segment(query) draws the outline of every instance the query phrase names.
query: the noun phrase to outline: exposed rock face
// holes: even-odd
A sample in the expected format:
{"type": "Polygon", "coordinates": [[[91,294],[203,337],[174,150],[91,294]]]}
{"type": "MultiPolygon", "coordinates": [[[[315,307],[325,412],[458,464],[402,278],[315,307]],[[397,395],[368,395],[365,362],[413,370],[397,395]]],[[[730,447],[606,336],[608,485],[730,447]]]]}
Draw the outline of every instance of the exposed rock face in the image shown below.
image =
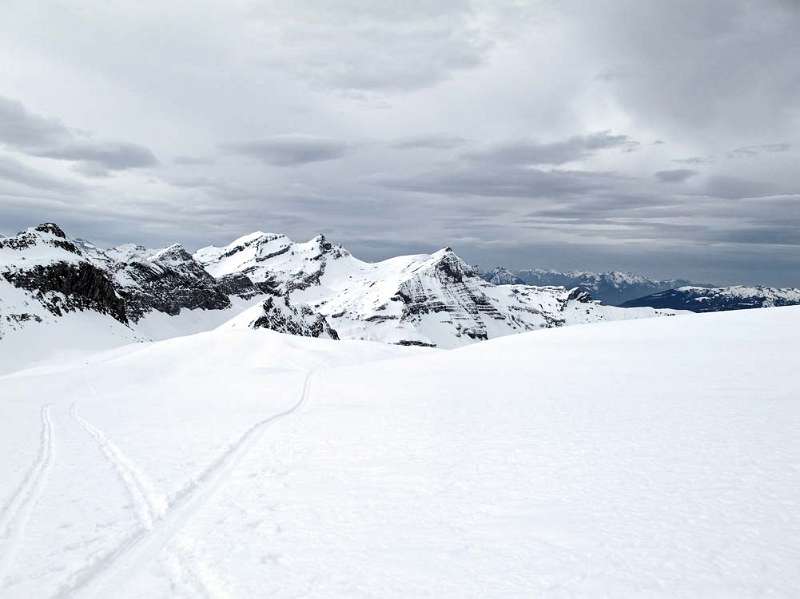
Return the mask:
{"type": "Polygon", "coordinates": [[[128,323],[125,300],[118,295],[113,284],[105,272],[88,262],[69,263],[60,261],[47,265],[36,265],[29,269],[3,272],[3,277],[15,286],[31,292],[48,310],[59,316],[65,312],[77,310],[92,310],[110,315],[122,323],[128,323]]]}
{"type": "Polygon", "coordinates": [[[652,307],[666,309],[687,310],[695,312],[708,312],[736,310],[754,308],[787,306],[800,304],[800,288],[775,288],[760,286],[751,287],[741,286],[710,288],[686,286],[677,289],[673,289],[650,295],[626,302],[624,307],[652,307]]]}
{"type": "Polygon", "coordinates": [[[155,310],[172,315],[178,314],[181,309],[198,309],[215,310],[228,308],[231,304],[228,296],[221,285],[199,265],[181,245],[174,245],[159,251],[140,253],[125,262],[114,261],[111,267],[119,287],[120,293],[127,301],[129,315],[135,321],[149,311],[155,310]]]}
{"type": "Polygon", "coordinates": [[[66,239],[66,235],[60,227],[54,223],[44,223],[35,227],[33,231],[48,233],[55,237],[66,239]]]}
{"type": "Polygon", "coordinates": [[[247,299],[264,294],[275,294],[276,290],[268,281],[256,284],[251,281],[247,276],[238,273],[228,274],[217,280],[217,288],[228,296],[238,296],[247,299]]]}
{"type": "Polygon", "coordinates": [[[261,315],[250,324],[254,328],[266,328],[278,332],[310,337],[321,337],[338,340],[338,335],[335,330],[331,328],[324,316],[315,313],[307,306],[294,307],[289,302],[288,297],[276,297],[266,298],[261,307],[261,315]]]}
{"type": "Polygon", "coordinates": [[[88,310],[107,315],[124,324],[135,323],[152,310],[176,316],[182,309],[220,310],[231,307],[230,296],[253,297],[270,289],[270,283],[255,284],[245,275],[235,273],[220,280],[215,279],[179,244],[159,250],[149,250],[141,246],[129,245],[103,250],[84,240],[70,240],[59,226],[53,223],[44,223],[13,236],[0,238],[0,277],[14,287],[25,292],[13,302],[0,298],[0,318],[15,329],[25,323],[38,322],[48,315],[61,316],[68,312],[88,310]]]}
{"type": "Polygon", "coordinates": [[[60,316],[67,312],[89,310],[108,315],[123,323],[128,323],[125,300],[118,294],[112,279],[106,271],[88,259],[76,244],[66,239],[64,232],[57,225],[46,223],[25,231],[13,237],[0,238],[0,275],[8,283],[21,291],[14,302],[7,300],[3,303],[0,317],[9,325],[19,325],[29,322],[41,322],[43,316],[48,314],[60,316]]]}

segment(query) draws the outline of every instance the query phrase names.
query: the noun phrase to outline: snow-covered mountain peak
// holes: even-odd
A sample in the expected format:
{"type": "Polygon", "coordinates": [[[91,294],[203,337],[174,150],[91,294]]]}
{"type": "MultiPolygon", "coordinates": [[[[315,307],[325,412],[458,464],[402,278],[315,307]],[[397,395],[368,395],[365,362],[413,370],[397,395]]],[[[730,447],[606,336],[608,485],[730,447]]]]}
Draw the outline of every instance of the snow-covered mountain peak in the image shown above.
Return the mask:
{"type": "Polygon", "coordinates": [[[35,227],[31,227],[13,236],[0,238],[0,267],[10,270],[28,269],[38,265],[47,265],[57,262],[76,263],[84,259],[81,250],[75,243],[68,239],[62,229],[53,223],[45,223],[35,227]]]}
{"type": "Polygon", "coordinates": [[[194,262],[192,255],[186,250],[182,244],[176,243],[162,249],[154,251],[148,258],[151,262],[158,262],[164,264],[170,264],[174,265],[190,263],[194,262]]]}
{"type": "Polygon", "coordinates": [[[283,291],[304,288],[319,281],[329,261],[343,259],[354,260],[349,252],[339,245],[331,243],[324,235],[319,235],[306,242],[296,243],[285,235],[280,234],[264,233],[259,231],[239,238],[226,246],[221,247],[211,246],[199,249],[194,255],[194,259],[205,267],[208,272],[217,278],[238,273],[248,276],[254,283],[266,283],[277,280],[283,291]]]}
{"type": "Polygon", "coordinates": [[[54,236],[59,238],[66,239],[66,235],[62,229],[58,225],[54,223],[49,222],[47,223],[43,223],[33,228],[38,232],[48,233],[54,236]]]}

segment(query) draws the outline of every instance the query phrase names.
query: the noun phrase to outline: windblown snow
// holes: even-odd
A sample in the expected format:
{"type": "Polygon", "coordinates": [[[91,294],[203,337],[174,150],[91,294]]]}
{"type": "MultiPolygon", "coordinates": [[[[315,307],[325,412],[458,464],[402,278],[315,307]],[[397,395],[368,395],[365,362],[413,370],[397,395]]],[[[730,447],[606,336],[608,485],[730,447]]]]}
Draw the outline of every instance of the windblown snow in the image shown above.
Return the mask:
{"type": "Polygon", "coordinates": [[[539,597],[794,597],[800,595],[800,386],[796,373],[800,330],[800,306],[563,327],[504,337],[452,351],[292,336],[234,325],[154,343],[131,345],[0,377],[0,596],[5,597],[539,597]]]}

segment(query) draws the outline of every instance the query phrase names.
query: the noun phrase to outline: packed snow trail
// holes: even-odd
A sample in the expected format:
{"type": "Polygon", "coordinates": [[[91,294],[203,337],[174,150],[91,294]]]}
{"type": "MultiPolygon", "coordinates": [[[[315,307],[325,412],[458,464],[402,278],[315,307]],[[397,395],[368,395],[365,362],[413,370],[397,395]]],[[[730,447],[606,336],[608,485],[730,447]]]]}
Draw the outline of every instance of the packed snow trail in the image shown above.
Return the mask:
{"type": "Polygon", "coordinates": [[[54,458],[54,437],[52,423],[50,417],[50,405],[46,405],[41,408],[41,421],[40,446],[36,460],[15,494],[5,506],[0,519],[0,588],[2,588],[5,577],[24,535],[33,510],[41,494],[54,458]]]}
{"type": "Polygon", "coordinates": [[[191,518],[219,489],[259,438],[268,425],[297,411],[307,401],[313,371],[309,371],[305,377],[301,394],[297,402],[288,409],[263,419],[252,426],[199,477],[178,493],[172,505],[162,518],[152,523],[152,527],[134,534],[102,558],[76,574],[73,579],[56,594],[57,598],[78,597],[103,597],[102,591],[112,589],[115,582],[126,579],[128,574],[159,553],[182,529],[191,518]]]}

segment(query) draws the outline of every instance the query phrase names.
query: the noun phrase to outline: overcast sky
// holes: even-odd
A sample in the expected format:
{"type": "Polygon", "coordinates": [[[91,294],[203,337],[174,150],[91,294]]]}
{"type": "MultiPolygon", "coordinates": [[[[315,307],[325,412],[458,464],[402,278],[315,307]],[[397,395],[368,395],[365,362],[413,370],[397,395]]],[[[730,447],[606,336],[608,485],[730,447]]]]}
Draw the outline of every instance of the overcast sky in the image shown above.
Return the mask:
{"type": "Polygon", "coordinates": [[[800,285],[800,0],[497,0],[482,2],[463,0],[195,0],[160,2],[113,0],[3,0],[0,35],[0,232],[8,234],[46,219],[60,223],[68,232],[106,245],[134,241],[155,246],[179,240],[191,248],[227,241],[254,230],[283,232],[302,240],[322,231],[366,260],[433,250],[448,244],[473,264],[568,269],[626,269],[657,276],[681,276],[703,281],[800,285]]]}

